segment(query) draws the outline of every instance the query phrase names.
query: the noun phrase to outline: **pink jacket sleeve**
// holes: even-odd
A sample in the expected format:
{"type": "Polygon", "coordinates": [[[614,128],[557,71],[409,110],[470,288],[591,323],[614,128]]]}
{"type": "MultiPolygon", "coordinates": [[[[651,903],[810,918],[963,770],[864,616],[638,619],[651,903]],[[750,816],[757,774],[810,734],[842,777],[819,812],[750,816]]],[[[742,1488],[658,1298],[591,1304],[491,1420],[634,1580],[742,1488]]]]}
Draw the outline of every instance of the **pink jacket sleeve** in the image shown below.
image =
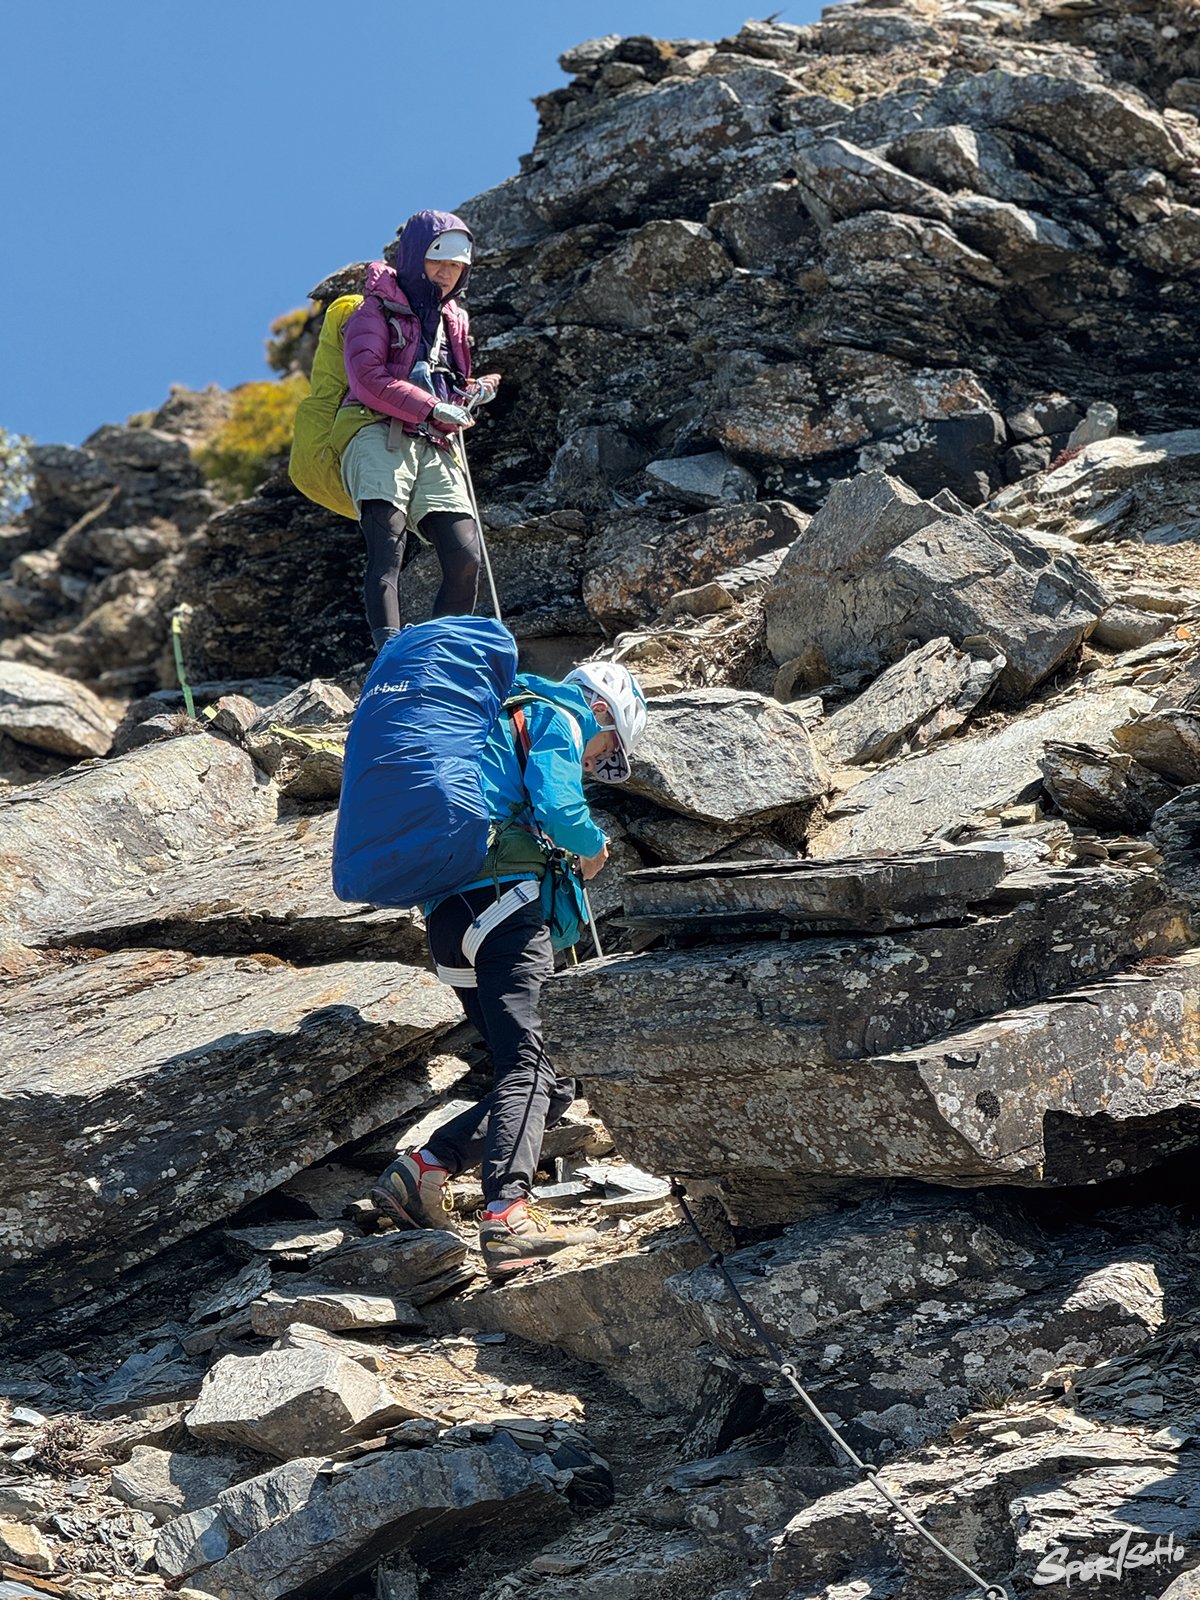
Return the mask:
{"type": "Polygon", "coordinates": [[[391,327],[377,301],[368,297],[347,321],[344,338],[344,357],[349,390],[355,400],[372,409],[414,425],[422,424],[427,420],[437,401],[426,390],[406,380],[394,377],[388,370],[386,360],[391,348],[391,327]]]}

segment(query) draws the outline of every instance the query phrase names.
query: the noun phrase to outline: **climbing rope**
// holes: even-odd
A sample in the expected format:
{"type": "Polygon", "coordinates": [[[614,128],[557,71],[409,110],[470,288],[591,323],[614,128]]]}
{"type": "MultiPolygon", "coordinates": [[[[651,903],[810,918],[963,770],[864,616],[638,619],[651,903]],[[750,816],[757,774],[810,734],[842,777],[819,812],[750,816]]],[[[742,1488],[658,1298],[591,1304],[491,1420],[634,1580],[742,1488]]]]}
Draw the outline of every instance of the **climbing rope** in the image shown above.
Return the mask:
{"type": "Polygon", "coordinates": [[[696,1239],[709,1258],[707,1265],[719,1272],[739,1310],[754,1334],[768,1352],[772,1363],[786,1380],[810,1415],[822,1427],[837,1449],[850,1461],[863,1477],[904,1520],[943,1557],[968,1578],[979,1591],[983,1600],[1012,1600],[1005,1586],[990,1583],[937,1539],[893,1494],[879,1478],[876,1469],[862,1460],[799,1382],[794,1364],[784,1359],[755,1312],[742,1295],[725,1265],[723,1253],[714,1249],[701,1230],[690,1207],[685,1186],[677,1178],[671,1178],[671,1191],[696,1239]]]}

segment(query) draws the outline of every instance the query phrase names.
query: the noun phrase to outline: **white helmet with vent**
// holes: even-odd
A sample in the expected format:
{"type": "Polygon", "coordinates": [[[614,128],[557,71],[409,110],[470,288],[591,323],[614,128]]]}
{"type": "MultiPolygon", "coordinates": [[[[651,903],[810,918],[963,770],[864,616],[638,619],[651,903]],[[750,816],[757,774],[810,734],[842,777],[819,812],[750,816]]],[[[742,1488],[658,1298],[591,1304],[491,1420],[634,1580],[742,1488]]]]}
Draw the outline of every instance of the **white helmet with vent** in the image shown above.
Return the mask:
{"type": "Polygon", "coordinates": [[[629,757],[644,733],[648,716],[646,699],[635,678],[625,667],[612,661],[587,661],[570,672],[564,681],[581,688],[590,702],[602,700],[609,706],[620,749],[598,761],[590,776],[606,783],[623,783],[630,775],[629,757]]]}

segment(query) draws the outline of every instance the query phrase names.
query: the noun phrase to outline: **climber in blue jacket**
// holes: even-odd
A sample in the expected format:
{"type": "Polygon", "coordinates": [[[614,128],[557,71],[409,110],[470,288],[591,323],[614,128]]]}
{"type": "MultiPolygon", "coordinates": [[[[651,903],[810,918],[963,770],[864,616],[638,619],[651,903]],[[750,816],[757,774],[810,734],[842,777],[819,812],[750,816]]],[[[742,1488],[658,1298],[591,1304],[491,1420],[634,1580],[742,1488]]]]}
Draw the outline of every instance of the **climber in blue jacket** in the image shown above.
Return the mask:
{"type": "Polygon", "coordinates": [[[480,1244],[488,1274],[500,1279],[571,1245],[594,1240],[594,1231],[555,1224],[529,1202],[544,1129],[561,1118],[574,1098],[574,1082],[558,1078],[543,1049],[539,1002],[542,985],[553,973],[553,948],[543,892],[549,847],[577,858],[583,879],[592,879],[608,861],[607,840],[591,815],[582,781],[624,782],[630,774],[629,756],[647,725],[646,699],[630,672],[613,662],[587,662],[560,683],[530,676],[517,678],[515,709],[500,718],[488,737],[481,760],[483,788],[492,822],[492,841],[483,875],[425,906],[428,944],[440,979],[454,987],[469,1019],[484,1038],[492,1059],[494,1087],[480,1103],[440,1127],[422,1148],[405,1151],[386,1169],[372,1193],[379,1206],[403,1225],[436,1228],[438,1212],[449,1208],[449,1180],[481,1158],[485,1208],[480,1219],[480,1244]]]}

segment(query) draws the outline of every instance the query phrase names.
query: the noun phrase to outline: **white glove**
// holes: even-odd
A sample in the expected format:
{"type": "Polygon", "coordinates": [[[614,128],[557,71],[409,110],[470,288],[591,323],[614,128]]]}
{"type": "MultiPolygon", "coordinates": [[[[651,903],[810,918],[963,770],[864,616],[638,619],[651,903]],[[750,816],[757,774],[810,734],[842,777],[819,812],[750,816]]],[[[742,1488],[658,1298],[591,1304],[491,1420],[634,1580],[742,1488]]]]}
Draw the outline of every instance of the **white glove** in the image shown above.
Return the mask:
{"type": "Polygon", "coordinates": [[[441,427],[455,429],[473,426],[473,419],[465,407],[447,402],[439,402],[431,411],[430,420],[441,427]]]}

